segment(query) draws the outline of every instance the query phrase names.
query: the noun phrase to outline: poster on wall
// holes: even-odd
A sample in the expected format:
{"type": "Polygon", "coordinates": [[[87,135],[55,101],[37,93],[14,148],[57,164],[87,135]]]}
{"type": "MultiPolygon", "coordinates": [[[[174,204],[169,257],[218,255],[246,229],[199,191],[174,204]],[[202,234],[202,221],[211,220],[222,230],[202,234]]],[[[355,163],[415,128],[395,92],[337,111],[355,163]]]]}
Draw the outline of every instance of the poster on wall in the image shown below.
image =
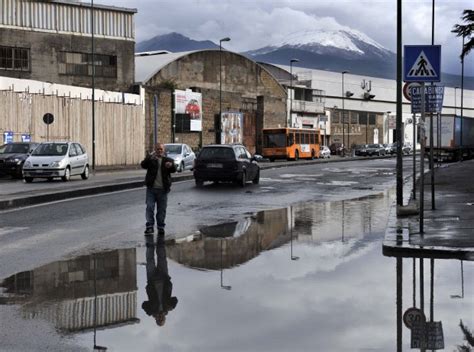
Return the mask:
{"type": "Polygon", "coordinates": [[[186,114],[186,116],[189,116],[190,124],[190,131],[202,131],[202,94],[187,89],[186,91],[180,90],[175,90],[174,94],[175,100],[175,114],[186,114]]]}
{"type": "Polygon", "coordinates": [[[5,131],[4,133],[3,131],[3,136],[4,142],[5,144],[12,143],[13,141],[13,137],[14,133],[11,131],[5,131]]]}
{"type": "Polygon", "coordinates": [[[221,144],[243,143],[243,113],[237,112],[223,112],[221,115],[221,144]]]}

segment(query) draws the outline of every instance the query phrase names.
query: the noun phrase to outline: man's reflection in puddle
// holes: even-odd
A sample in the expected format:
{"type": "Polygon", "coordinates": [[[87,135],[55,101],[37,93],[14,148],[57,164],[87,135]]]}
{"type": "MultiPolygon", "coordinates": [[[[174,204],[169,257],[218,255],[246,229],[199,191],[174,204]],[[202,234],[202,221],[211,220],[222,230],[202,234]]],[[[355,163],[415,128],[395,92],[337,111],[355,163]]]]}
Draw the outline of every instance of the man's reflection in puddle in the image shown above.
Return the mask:
{"type": "Polygon", "coordinates": [[[146,314],[154,317],[158,326],[163,326],[166,321],[166,315],[177,306],[178,300],[176,297],[172,297],[172,287],[171,278],[168,273],[168,269],[165,244],[164,235],[158,235],[156,245],[153,241],[153,235],[145,235],[146,243],[146,261],[147,281],[146,290],[149,300],[142,303],[142,307],[146,314]],[[156,250],[156,264],[155,261],[155,248],[156,250]]]}

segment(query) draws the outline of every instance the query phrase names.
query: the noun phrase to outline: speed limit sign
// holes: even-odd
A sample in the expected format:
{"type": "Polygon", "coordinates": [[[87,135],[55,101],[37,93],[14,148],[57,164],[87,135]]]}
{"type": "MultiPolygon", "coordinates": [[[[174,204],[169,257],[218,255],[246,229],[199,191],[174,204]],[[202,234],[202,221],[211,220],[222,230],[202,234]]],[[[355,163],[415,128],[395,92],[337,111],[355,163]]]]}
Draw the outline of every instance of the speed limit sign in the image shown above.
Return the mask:
{"type": "Polygon", "coordinates": [[[403,321],[406,327],[410,329],[411,329],[416,325],[420,326],[419,325],[425,322],[425,317],[424,313],[420,309],[413,307],[408,309],[407,309],[403,315],[403,321]]]}
{"type": "Polygon", "coordinates": [[[408,82],[404,84],[403,89],[403,94],[405,98],[409,101],[411,101],[411,88],[413,87],[417,87],[421,85],[417,82],[408,82]]]}

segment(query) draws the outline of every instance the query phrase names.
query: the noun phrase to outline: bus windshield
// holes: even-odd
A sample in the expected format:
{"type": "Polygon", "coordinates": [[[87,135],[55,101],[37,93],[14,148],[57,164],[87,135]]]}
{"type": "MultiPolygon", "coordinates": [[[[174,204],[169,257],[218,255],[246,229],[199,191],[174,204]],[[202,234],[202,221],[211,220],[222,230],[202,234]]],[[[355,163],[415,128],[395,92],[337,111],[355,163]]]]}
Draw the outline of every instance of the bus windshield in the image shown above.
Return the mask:
{"type": "Polygon", "coordinates": [[[268,148],[279,147],[286,147],[286,134],[284,133],[269,133],[264,135],[264,147],[268,148]]]}

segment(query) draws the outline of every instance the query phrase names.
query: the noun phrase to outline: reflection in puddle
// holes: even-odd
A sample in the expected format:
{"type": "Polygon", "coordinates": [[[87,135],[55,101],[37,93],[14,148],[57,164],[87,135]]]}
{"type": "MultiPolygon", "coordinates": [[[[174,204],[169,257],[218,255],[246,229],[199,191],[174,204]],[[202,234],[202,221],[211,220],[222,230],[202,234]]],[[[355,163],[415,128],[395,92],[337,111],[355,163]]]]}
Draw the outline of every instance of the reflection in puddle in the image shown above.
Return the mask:
{"type": "MultiPolygon", "coordinates": [[[[473,275],[474,265],[456,260],[433,260],[433,276],[430,261],[421,268],[422,259],[386,257],[382,255],[382,241],[386,226],[388,209],[394,199],[390,193],[355,200],[326,203],[304,203],[281,209],[260,212],[239,221],[204,227],[198,233],[166,244],[155,237],[145,237],[144,247],[106,252],[53,263],[9,277],[0,285],[0,304],[0,317],[8,308],[16,307],[27,321],[43,319],[54,325],[73,346],[62,350],[82,351],[93,342],[114,351],[302,351],[407,351],[418,344],[431,347],[441,346],[450,351],[464,343],[459,325],[460,319],[471,331],[474,325],[472,314],[474,308],[472,280],[463,279],[473,275]],[[428,324],[409,329],[403,326],[403,313],[414,307],[422,310],[428,324]]],[[[9,337],[7,346],[14,350],[24,350],[22,342],[9,337]]],[[[46,350],[53,345],[33,341],[38,350],[46,350]]]]}
{"type": "Polygon", "coordinates": [[[231,268],[249,261],[259,255],[262,251],[271,250],[285,245],[290,244],[290,258],[296,259],[293,253],[293,240],[310,244],[316,246],[323,243],[353,241],[362,243],[373,231],[380,232],[385,228],[390,200],[390,196],[383,194],[357,199],[323,203],[312,202],[298,204],[285,208],[261,211],[240,221],[236,221],[199,228],[200,233],[168,247],[168,257],[186,266],[200,269],[213,270],[219,270],[223,268],[231,268]]]}
{"type": "Polygon", "coordinates": [[[39,319],[46,320],[53,324],[56,329],[64,333],[77,332],[91,329],[122,325],[137,322],[136,313],[137,289],[136,276],[136,249],[132,248],[111,251],[82,256],[74,259],[54,262],[29,271],[22,272],[6,278],[1,284],[0,304],[15,305],[21,305],[21,311],[24,319],[39,319]]]}

